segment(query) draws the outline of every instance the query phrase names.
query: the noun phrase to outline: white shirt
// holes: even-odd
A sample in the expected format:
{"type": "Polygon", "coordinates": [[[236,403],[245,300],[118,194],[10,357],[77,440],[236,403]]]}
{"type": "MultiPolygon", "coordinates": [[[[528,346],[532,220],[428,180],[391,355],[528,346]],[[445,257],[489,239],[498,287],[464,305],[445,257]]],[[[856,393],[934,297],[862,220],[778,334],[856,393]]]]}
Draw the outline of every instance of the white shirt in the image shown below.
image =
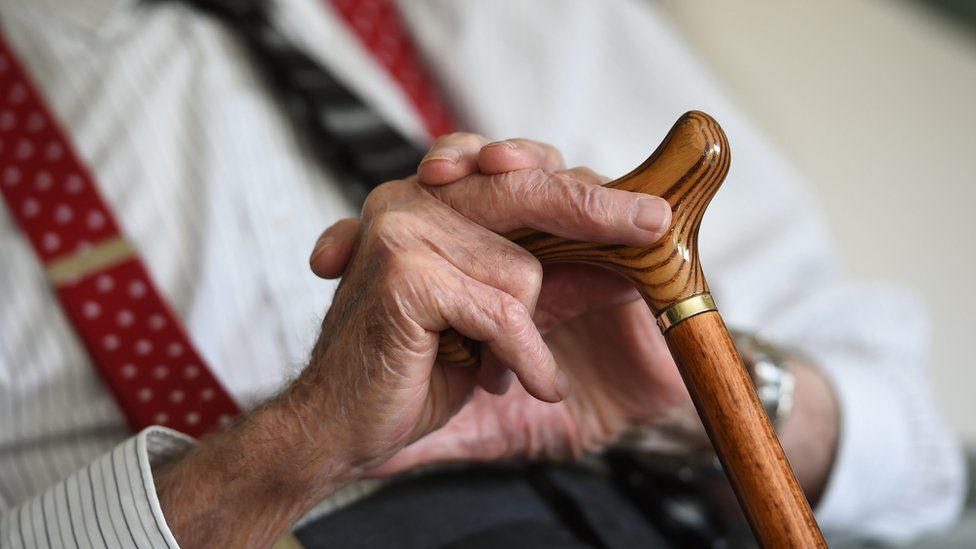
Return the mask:
{"type": "MultiPolygon", "coordinates": [[[[802,351],[827,373],[841,401],[842,423],[836,466],[817,514],[828,535],[900,542],[952,522],[961,505],[963,490],[960,450],[938,411],[926,374],[929,325],[916,302],[892,287],[847,281],[840,272],[815,201],[802,181],[718,89],[652,4],[625,0],[494,0],[414,0],[400,5],[414,36],[466,126],[493,138],[524,136],[555,143],[571,164],[588,165],[611,176],[623,174],[644,159],[681,113],[694,107],[714,115],[726,128],[734,154],[731,175],[706,215],[701,240],[706,275],[728,322],[802,351]]],[[[341,217],[354,215],[330,176],[309,156],[235,37],[218,23],[175,1],[139,4],[133,0],[0,0],[0,25],[97,177],[101,190],[210,366],[238,401],[250,407],[275,392],[304,366],[335,285],[315,278],[307,268],[307,255],[319,231],[341,217]]],[[[38,262],[4,207],[0,210],[0,546],[176,545],[157,503],[150,464],[183,451],[193,442],[159,426],[132,436],[50,291],[38,262]]],[[[399,88],[319,0],[281,1],[280,25],[403,132],[422,140],[421,124],[399,88]]],[[[320,512],[335,508],[371,488],[356,483],[321,505],[320,512]]]]}

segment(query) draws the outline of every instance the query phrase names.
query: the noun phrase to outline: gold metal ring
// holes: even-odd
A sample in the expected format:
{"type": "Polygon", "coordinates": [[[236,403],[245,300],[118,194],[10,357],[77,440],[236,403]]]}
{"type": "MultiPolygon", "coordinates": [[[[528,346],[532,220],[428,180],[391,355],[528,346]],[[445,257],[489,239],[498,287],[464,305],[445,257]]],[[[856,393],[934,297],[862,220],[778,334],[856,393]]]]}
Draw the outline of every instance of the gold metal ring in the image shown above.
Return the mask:
{"type": "Polygon", "coordinates": [[[674,304],[659,315],[657,321],[658,325],[663,333],[675,325],[686,319],[701,313],[718,310],[710,293],[705,293],[692,296],[674,304]]]}

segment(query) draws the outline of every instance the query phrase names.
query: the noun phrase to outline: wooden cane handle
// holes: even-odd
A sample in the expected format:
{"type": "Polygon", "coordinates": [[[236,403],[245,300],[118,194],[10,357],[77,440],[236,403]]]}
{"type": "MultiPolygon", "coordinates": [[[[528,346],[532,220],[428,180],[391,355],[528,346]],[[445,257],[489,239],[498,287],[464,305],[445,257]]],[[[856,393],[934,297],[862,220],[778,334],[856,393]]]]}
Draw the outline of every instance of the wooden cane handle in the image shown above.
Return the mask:
{"type": "MultiPolygon", "coordinates": [[[[505,236],[532,253],[543,263],[580,262],[595,264],[617,271],[633,281],[654,314],[659,315],[669,307],[689,297],[709,292],[699,263],[697,244],[698,229],[705,208],[721,184],[728,170],[730,159],[725,134],[715,120],[703,112],[692,111],[682,116],[648,159],[628,174],[605,186],[666,198],[672,208],[672,226],[658,242],[644,248],[574,241],[527,229],[513,231],[505,236]]],[[[478,365],[478,345],[451,330],[442,333],[438,358],[444,363],[466,367],[478,365]]]]}
{"type": "MultiPolygon", "coordinates": [[[[643,248],[573,241],[531,230],[521,230],[505,235],[544,262],[583,262],[603,266],[631,279],[658,320],[673,356],[740,503],[760,543],[765,547],[826,547],[822,535],[719,313],[715,308],[700,265],[697,242],[699,226],[705,209],[727,174],[731,158],[725,134],[716,121],[704,113],[693,111],[682,116],[650,157],[636,169],[606,186],[663,197],[673,209],[671,229],[658,242],[643,248]]],[[[469,367],[478,365],[478,344],[452,331],[443,332],[438,357],[443,363],[469,367]]]]}

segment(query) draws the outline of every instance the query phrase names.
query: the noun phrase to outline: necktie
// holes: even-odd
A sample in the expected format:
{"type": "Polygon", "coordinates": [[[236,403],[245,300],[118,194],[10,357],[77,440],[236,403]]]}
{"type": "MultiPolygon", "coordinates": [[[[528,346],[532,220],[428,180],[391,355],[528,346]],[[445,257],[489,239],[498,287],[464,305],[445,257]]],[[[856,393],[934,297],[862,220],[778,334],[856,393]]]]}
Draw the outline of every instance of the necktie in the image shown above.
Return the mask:
{"type": "MultiPolygon", "coordinates": [[[[219,19],[235,32],[245,44],[294,124],[305,132],[318,159],[342,181],[349,198],[359,204],[377,184],[413,174],[424,153],[423,149],[403,136],[321,65],[293,44],[271,21],[268,0],[183,0],[219,19]]],[[[453,129],[453,121],[425,71],[392,3],[388,0],[321,0],[330,2],[364,44],[399,83],[420,114],[433,137],[453,129]]]]}
{"type": "Polygon", "coordinates": [[[333,7],[378,61],[398,83],[423,119],[429,134],[435,137],[454,131],[455,123],[429,73],[421,61],[409,35],[401,23],[397,9],[390,0],[330,0],[333,7]]]}

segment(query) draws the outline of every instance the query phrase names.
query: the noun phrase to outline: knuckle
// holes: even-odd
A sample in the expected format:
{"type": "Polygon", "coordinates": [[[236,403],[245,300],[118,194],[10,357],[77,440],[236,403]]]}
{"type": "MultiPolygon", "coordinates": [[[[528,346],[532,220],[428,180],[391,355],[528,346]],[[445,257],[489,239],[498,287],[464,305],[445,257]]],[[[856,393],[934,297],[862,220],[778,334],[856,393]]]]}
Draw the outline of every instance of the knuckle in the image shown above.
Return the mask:
{"type": "Polygon", "coordinates": [[[602,187],[590,186],[577,182],[573,187],[572,196],[569,204],[575,217],[580,223],[593,226],[602,226],[608,223],[611,210],[611,198],[606,190],[602,187]]]}
{"type": "Polygon", "coordinates": [[[382,184],[374,188],[367,196],[362,209],[363,217],[371,217],[388,209],[396,194],[399,187],[405,183],[401,180],[393,180],[382,184]]]}
{"type": "Polygon", "coordinates": [[[372,218],[370,224],[371,234],[381,237],[386,237],[401,234],[405,228],[410,226],[413,222],[411,214],[397,210],[390,210],[379,213],[372,218]]]}
{"type": "Polygon", "coordinates": [[[543,269],[539,260],[530,254],[520,251],[510,260],[509,264],[511,268],[508,274],[510,278],[517,287],[525,290],[536,291],[541,287],[543,275],[543,269]]]}
{"type": "Polygon", "coordinates": [[[499,299],[494,314],[494,320],[500,332],[518,336],[522,335],[525,331],[527,326],[526,321],[528,317],[528,312],[525,306],[517,300],[509,296],[499,299]]]}
{"type": "Polygon", "coordinates": [[[382,260],[388,260],[407,254],[411,246],[412,240],[410,236],[414,231],[419,220],[413,214],[403,211],[391,210],[378,213],[371,219],[366,241],[367,247],[371,254],[382,260]]]}
{"type": "Polygon", "coordinates": [[[384,263],[384,276],[382,277],[386,286],[394,288],[400,288],[409,284],[415,278],[415,269],[412,261],[404,256],[392,256],[384,263]]]}
{"type": "Polygon", "coordinates": [[[546,192],[550,182],[552,175],[540,168],[530,168],[507,173],[504,177],[513,194],[513,198],[517,200],[521,203],[525,201],[538,201],[540,197],[539,195],[546,192]]]}

